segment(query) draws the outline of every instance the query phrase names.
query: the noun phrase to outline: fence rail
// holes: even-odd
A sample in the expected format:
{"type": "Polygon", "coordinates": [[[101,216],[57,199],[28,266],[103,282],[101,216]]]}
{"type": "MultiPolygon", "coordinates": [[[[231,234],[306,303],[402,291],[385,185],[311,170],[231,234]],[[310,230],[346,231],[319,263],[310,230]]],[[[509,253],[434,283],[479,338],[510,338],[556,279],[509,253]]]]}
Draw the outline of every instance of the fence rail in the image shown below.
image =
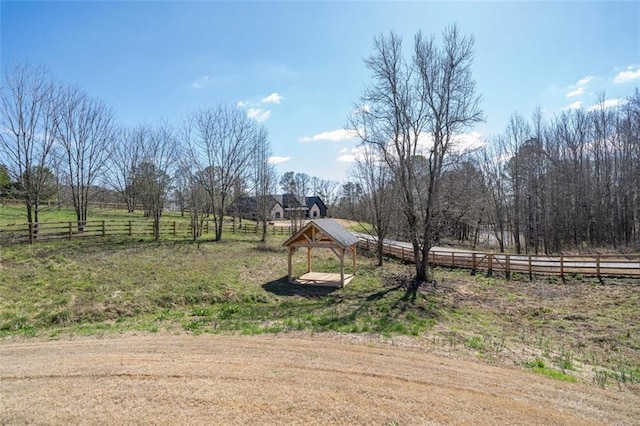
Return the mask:
{"type": "MultiPolygon", "coordinates": [[[[503,272],[508,279],[514,273],[519,273],[527,275],[531,278],[535,275],[558,275],[562,277],[575,274],[600,277],[612,276],[640,277],[640,254],[622,255],[571,255],[545,256],[525,255],[432,249],[429,253],[429,264],[455,268],[469,269],[473,272],[485,271],[489,274],[496,272],[503,272]]],[[[400,244],[385,242],[383,248],[384,254],[409,262],[413,262],[414,258],[413,248],[400,244]]],[[[375,250],[376,241],[359,236],[358,246],[366,250],[375,250]]]]}
{"type": "MultiPolygon", "coordinates": [[[[79,226],[77,221],[11,224],[0,227],[0,244],[31,243],[66,239],[71,240],[82,238],[113,236],[153,236],[153,222],[149,220],[101,220],[99,221],[86,221],[83,225],[79,226]]],[[[160,236],[166,236],[190,238],[192,234],[192,224],[187,221],[168,221],[160,221],[160,236]]],[[[243,223],[238,226],[227,222],[223,226],[223,232],[249,234],[259,234],[262,228],[254,224],[243,223]]],[[[289,227],[277,226],[270,226],[269,233],[276,235],[287,235],[291,232],[289,227]]],[[[203,222],[202,235],[210,234],[215,230],[213,220],[207,220],[203,222]]]]}

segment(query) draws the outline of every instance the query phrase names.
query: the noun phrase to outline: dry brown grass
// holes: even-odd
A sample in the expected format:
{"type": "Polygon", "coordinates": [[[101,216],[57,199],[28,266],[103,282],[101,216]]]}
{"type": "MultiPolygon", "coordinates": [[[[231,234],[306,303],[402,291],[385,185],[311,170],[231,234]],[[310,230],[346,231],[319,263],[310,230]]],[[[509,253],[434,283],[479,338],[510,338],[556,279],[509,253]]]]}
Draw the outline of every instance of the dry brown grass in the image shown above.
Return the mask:
{"type": "Polygon", "coordinates": [[[53,341],[6,341],[0,344],[0,424],[223,424],[600,424],[604,423],[635,424],[640,416],[640,406],[636,395],[557,381],[514,368],[490,366],[483,363],[436,356],[420,347],[395,346],[372,340],[359,342],[357,337],[290,335],[284,337],[256,336],[120,335],[104,339],[90,338],[53,341]]]}

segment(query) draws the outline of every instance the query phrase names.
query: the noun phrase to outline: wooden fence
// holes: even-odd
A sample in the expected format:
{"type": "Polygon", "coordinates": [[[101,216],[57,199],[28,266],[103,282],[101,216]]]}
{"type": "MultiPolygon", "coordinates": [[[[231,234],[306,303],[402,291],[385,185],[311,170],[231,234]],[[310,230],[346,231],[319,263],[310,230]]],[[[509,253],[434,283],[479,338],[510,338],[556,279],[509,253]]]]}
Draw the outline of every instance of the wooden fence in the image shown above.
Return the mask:
{"type": "MultiPolygon", "coordinates": [[[[530,279],[535,275],[578,275],[602,277],[612,276],[640,277],[640,254],[622,255],[570,255],[548,256],[522,255],[498,253],[491,253],[432,249],[429,253],[429,264],[455,268],[469,269],[474,273],[478,271],[484,271],[490,274],[494,272],[503,272],[508,280],[512,274],[517,273],[528,275],[530,279]]],[[[412,263],[414,259],[413,249],[404,245],[395,243],[384,243],[384,254],[412,263]]],[[[360,236],[358,246],[366,250],[375,250],[376,241],[360,236]]]]}
{"type": "MultiPolygon", "coordinates": [[[[87,221],[81,229],[76,221],[62,222],[46,222],[22,224],[12,224],[0,227],[0,244],[29,243],[66,239],[71,240],[81,238],[113,236],[153,236],[153,222],[149,220],[103,220],[99,221],[87,221]]],[[[168,221],[160,221],[160,235],[165,236],[191,238],[192,232],[191,222],[185,221],[168,221]]],[[[224,223],[222,232],[249,234],[258,234],[262,228],[254,224],[243,223],[237,227],[232,223],[224,223]]],[[[269,232],[275,235],[290,235],[290,227],[271,226],[269,232]]],[[[206,220],[203,224],[202,235],[214,233],[214,222],[206,220]]]]}
{"type": "MultiPolygon", "coordinates": [[[[535,275],[580,275],[601,277],[610,276],[623,276],[640,277],[640,254],[619,255],[575,255],[543,256],[432,249],[429,254],[429,264],[448,267],[469,269],[473,272],[484,271],[488,273],[501,272],[508,278],[514,273],[526,274],[531,278],[535,275]]],[[[102,220],[86,222],[83,230],[79,230],[77,222],[42,222],[38,224],[16,224],[0,227],[0,244],[23,243],[66,239],[71,240],[80,238],[114,236],[145,236],[149,237],[153,235],[153,223],[149,220],[102,220]]],[[[192,234],[191,224],[187,221],[161,221],[160,235],[190,239],[192,234]]],[[[386,242],[384,246],[384,254],[409,262],[413,262],[413,248],[398,243],[386,242]]],[[[227,221],[222,230],[226,233],[259,234],[262,228],[254,224],[242,223],[239,227],[227,221]]],[[[358,247],[367,250],[375,250],[376,241],[359,235],[358,247]]],[[[291,235],[291,228],[286,226],[270,226],[268,232],[274,235],[291,235]]],[[[204,235],[214,233],[214,221],[205,221],[202,230],[204,235]]]]}

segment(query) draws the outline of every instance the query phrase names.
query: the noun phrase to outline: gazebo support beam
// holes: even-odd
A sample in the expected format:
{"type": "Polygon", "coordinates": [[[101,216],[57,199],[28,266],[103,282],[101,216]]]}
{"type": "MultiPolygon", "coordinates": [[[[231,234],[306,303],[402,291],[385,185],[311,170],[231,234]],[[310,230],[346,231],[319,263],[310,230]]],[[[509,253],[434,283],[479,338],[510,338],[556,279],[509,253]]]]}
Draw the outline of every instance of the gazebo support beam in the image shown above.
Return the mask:
{"type": "Polygon", "coordinates": [[[353,245],[351,248],[352,254],[352,274],[355,275],[356,273],[356,261],[357,249],[357,245],[353,245]]]}
{"type": "Polygon", "coordinates": [[[340,262],[340,282],[342,288],[344,285],[344,261],[345,249],[343,248],[341,249],[340,262]]]}
{"type": "Polygon", "coordinates": [[[288,282],[291,283],[292,281],[292,254],[293,248],[291,247],[289,247],[288,254],[288,282]]]}

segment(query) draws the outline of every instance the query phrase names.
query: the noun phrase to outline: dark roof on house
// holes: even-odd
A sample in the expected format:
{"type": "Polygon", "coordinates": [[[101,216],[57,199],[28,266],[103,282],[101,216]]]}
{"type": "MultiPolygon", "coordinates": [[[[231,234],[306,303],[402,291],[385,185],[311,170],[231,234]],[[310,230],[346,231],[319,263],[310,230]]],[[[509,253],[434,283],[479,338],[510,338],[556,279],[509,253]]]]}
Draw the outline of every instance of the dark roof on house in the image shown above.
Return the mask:
{"type": "Polygon", "coordinates": [[[313,196],[309,197],[306,197],[306,205],[307,209],[311,209],[312,208],[314,204],[318,203],[320,207],[324,207],[326,210],[326,206],[322,200],[319,196],[313,196]]]}

